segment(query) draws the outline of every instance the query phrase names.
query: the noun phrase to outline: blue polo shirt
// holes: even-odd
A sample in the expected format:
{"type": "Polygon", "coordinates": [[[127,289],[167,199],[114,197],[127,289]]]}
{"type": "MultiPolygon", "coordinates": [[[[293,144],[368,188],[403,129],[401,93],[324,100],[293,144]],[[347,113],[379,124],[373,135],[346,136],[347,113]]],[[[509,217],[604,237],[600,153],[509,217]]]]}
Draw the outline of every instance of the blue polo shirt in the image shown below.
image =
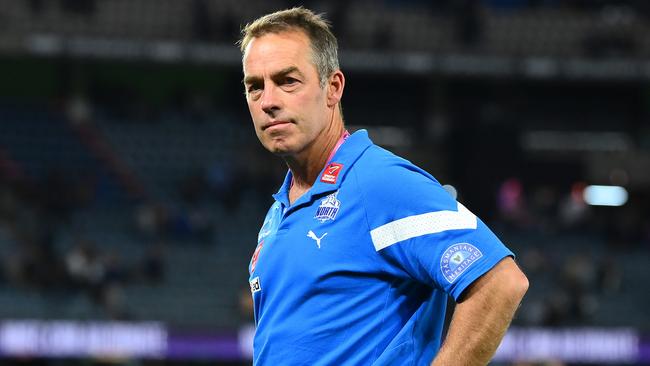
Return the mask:
{"type": "Polygon", "coordinates": [[[480,220],[448,194],[431,175],[407,161],[373,144],[363,129],[349,137],[321,173],[312,188],[291,205],[288,198],[291,176],[289,172],[266,217],[258,238],[258,244],[249,267],[256,325],[254,341],[254,365],[429,365],[440,347],[448,293],[457,300],[465,288],[505,257],[513,255],[480,220]]]}

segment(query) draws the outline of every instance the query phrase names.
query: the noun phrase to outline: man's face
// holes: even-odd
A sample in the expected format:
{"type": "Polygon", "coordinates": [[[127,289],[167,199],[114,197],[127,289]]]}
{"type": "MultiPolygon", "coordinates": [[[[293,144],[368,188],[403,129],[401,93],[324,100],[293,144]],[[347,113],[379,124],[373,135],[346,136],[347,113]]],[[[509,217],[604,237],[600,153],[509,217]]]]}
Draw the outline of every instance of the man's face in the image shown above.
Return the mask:
{"type": "Polygon", "coordinates": [[[279,33],[271,33],[252,39],[245,50],[243,61],[244,81],[247,102],[258,138],[266,149],[279,156],[289,156],[298,154],[309,148],[330,121],[332,110],[327,106],[326,88],[321,88],[317,70],[312,60],[312,51],[308,37],[302,31],[287,31],[279,33]]]}

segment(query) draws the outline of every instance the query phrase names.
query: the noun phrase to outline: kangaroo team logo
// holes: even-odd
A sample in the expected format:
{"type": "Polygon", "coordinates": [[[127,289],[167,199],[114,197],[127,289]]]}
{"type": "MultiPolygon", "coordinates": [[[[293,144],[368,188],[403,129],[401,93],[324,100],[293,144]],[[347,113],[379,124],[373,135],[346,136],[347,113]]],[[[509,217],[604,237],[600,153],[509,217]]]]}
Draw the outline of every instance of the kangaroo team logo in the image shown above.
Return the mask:
{"type": "Polygon", "coordinates": [[[334,220],[339,210],[340,206],[340,202],[337,198],[338,190],[334,193],[329,195],[322,200],[320,206],[318,207],[316,215],[313,217],[323,223],[329,220],[334,220]]]}
{"type": "Polygon", "coordinates": [[[480,250],[471,244],[467,243],[457,243],[446,249],[442,256],[440,264],[442,274],[449,283],[453,283],[467,268],[483,256],[480,250]]]}

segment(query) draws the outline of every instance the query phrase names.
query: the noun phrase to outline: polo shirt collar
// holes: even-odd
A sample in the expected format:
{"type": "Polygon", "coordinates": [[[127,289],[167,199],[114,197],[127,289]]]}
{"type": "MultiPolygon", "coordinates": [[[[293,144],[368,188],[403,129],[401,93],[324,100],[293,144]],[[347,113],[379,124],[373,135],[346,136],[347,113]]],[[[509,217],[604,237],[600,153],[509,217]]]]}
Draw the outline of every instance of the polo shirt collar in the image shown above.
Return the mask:
{"type": "MultiPolygon", "coordinates": [[[[338,190],[344,177],[350,170],[354,164],[367,148],[373,144],[364,128],[350,135],[340,147],[333,157],[331,161],[319,174],[313,186],[302,196],[294,202],[294,207],[305,203],[311,202],[315,196],[320,196],[324,194],[338,190]],[[339,165],[338,174],[334,179],[324,179],[325,171],[334,164],[339,165]]],[[[274,199],[282,203],[285,207],[289,207],[289,191],[292,179],[292,174],[289,170],[278,192],[273,195],[274,199]]]]}

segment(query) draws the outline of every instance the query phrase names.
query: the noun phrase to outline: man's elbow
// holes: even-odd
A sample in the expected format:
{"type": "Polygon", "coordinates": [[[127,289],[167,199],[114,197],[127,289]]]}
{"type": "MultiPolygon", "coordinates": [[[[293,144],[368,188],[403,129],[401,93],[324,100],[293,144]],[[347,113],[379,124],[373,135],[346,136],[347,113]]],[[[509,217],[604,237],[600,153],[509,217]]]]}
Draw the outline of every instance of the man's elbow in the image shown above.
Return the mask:
{"type": "Polygon", "coordinates": [[[468,288],[461,296],[458,302],[460,303],[476,295],[479,297],[499,299],[503,300],[503,305],[512,304],[515,308],[518,307],[529,287],[529,282],[527,278],[512,258],[503,258],[503,260],[472,284],[468,288]]]}
{"type": "Polygon", "coordinates": [[[529,280],[512,258],[506,258],[493,269],[495,273],[492,281],[494,288],[503,298],[508,299],[516,306],[518,306],[527,291],[529,287],[529,280]]]}
{"type": "Polygon", "coordinates": [[[520,303],[527,291],[529,287],[529,283],[528,279],[524,273],[517,267],[509,277],[508,275],[507,286],[504,286],[508,297],[518,304],[520,303]]]}

